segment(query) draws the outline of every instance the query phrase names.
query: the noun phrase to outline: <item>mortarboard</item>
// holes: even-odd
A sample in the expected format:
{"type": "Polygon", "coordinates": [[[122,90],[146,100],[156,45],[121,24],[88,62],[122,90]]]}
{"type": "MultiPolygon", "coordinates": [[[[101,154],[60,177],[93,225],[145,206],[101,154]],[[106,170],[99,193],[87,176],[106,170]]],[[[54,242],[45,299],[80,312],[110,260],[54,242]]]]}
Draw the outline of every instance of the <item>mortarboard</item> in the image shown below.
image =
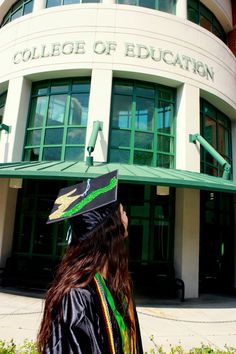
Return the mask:
{"type": "Polygon", "coordinates": [[[80,234],[79,238],[81,238],[93,229],[107,217],[111,211],[111,207],[117,199],[117,187],[118,185],[117,170],[116,170],[93,179],[88,179],[88,180],[69,187],[63,188],[59,191],[58,195],[48,219],[47,223],[53,223],[68,219],[69,219],[73,230],[76,225],[76,233],[80,234]]]}

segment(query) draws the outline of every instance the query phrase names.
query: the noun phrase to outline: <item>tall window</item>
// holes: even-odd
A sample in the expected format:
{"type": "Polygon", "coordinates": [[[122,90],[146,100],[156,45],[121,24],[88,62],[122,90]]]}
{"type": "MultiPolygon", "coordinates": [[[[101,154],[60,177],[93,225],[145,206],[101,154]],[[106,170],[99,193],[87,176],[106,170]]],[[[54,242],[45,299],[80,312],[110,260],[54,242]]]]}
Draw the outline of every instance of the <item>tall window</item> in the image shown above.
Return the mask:
{"type": "Polygon", "coordinates": [[[87,79],[72,79],[70,80],[54,80],[38,83],[33,85],[30,111],[25,148],[25,160],[82,160],[84,155],[86,128],[87,124],[88,105],[90,86],[90,81],[87,79]]]}
{"type": "Polygon", "coordinates": [[[176,12],[176,0],[117,0],[117,3],[120,4],[133,5],[140,6],[161,11],[173,14],[177,13],[176,12]]]}
{"type": "Polygon", "coordinates": [[[11,6],[11,7],[7,13],[3,18],[3,20],[1,24],[1,27],[14,20],[20,17],[28,14],[32,12],[33,10],[33,8],[34,0],[20,0],[16,2],[15,2],[13,6],[11,6]]]}
{"type": "MultiPolygon", "coordinates": [[[[212,105],[206,101],[202,99],[201,102],[201,133],[206,140],[232,165],[231,131],[231,123],[229,118],[224,114],[212,105]]],[[[202,148],[201,153],[201,171],[208,174],[216,176],[222,176],[223,172],[222,168],[213,157],[202,148]]]]}
{"type": "Polygon", "coordinates": [[[56,6],[67,5],[75,4],[86,3],[99,3],[102,1],[100,0],[47,0],[46,7],[48,8],[56,6]]]}
{"type": "Polygon", "coordinates": [[[5,92],[1,94],[0,97],[0,124],[2,123],[4,111],[5,105],[7,94],[7,92],[5,92]]]}
{"type": "Polygon", "coordinates": [[[120,81],[116,80],[113,86],[113,96],[112,103],[110,145],[110,161],[123,163],[156,166],[170,168],[174,166],[175,146],[175,126],[174,122],[175,100],[175,90],[173,89],[152,84],[133,81],[120,81]]]}
{"type": "Polygon", "coordinates": [[[187,10],[188,12],[188,20],[200,25],[202,27],[203,27],[214,34],[218,37],[223,41],[226,42],[226,35],[224,30],[220,23],[213,13],[198,0],[188,0],[187,10]]]}

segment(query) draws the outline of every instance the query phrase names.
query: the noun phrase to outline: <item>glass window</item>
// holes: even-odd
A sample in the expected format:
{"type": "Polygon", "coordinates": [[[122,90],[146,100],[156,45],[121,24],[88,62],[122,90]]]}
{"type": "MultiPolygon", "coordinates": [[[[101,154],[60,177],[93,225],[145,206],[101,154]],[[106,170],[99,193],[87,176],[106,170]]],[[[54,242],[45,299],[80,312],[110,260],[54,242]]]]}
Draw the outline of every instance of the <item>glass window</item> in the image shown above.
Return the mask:
{"type": "Polygon", "coordinates": [[[174,128],[175,90],[160,86],[136,81],[115,80],[113,86],[113,92],[111,118],[110,147],[109,155],[110,161],[153,166],[172,167],[174,162],[174,147],[175,143],[174,128]]]}
{"type": "Polygon", "coordinates": [[[5,92],[1,94],[0,97],[0,124],[2,123],[3,119],[5,105],[7,94],[7,92],[5,92]]]}
{"type": "MultiPolygon", "coordinates": [[[[215,107],[209,103],[205,100],[201,99],[201,134],[222,156],[224,158],[232,165],[232,159],[231,136],[231,124],[230,119],[215,107]]],[[[201,171],[216,176],[222,176],[222,168],[214,158],[201,147],[201,171]]]]}
{"type": "Polygon", "coordinates": [[[16,2],[15,3],[12,7],[11,7],[3,18],[3,20],[1,24],[1,27],[14,20],[20,17],[28,14],[32,12],[33,10],[33,8],[34,0],[21,0],[16,2]]]}
{"type": "Polygon", "coordinates": [[[83,159],[85,144],[90,85],[89,80],[71,79],[66,81],[52,80],[33,84],[29,120],[27,131],[25,150],[25,160],[62,160],[83,159]]]}
{"type": "Polygon", "coordinates": [[[46,8],[55,7],[53,6],[69,5],[73,4],[88,3],[99,3],[102,1],[98,0],[47,0],[46,7],[46,8]]]}
{"type": "Polygon", "coordinates": [[[200,25],[202,27],[213,33],[223,41],[226,42],[226,34],[223,28],[218,20],[214,14],[204,5],[198,0],[188,0],[187,5],[188,20],[200,25]]]}
{"type": "Polygon", "coordinates": [[[172,14],[175,14],[176,10],[176,0],[116,0],[118,5],[119,4],[132,5],[145,7],[147,8],[154,9],[172,14]]]}

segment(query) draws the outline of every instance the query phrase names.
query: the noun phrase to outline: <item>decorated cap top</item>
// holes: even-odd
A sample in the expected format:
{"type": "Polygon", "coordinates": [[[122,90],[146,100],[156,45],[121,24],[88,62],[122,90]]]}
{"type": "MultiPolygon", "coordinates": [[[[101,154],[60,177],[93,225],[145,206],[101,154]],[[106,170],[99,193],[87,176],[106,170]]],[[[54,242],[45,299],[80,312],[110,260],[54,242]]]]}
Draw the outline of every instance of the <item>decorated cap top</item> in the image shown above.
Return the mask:
{"type": "Polygon", "coordinates": [[[76,184],[72,186],[60,189],[58,196],[54,203],[54,205],[48,219],[47,223],[51,223],[58,222],[62,220],[73,218],[86,213],[93,210],[100,208],[117,200],[117,187],[118,185],[117,170],[111,172],[98,177],[93,179],[89,179],[81,183],[76,184]]]}

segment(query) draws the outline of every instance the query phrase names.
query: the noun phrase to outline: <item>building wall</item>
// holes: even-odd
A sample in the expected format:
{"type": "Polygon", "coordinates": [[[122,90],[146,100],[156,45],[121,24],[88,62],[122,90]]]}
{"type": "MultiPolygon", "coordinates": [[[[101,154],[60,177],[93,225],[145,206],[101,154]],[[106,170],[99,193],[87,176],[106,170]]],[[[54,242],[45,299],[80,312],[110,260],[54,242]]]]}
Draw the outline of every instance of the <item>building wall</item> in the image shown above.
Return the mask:
{"type": "MultiPolygon", "coordinates": [[[[236,59],[232,51],[212,33],[187,20],[186,0],[177,0],[176,16],[150,9],[126,5],[116,5],[114,0],[107,0],[102,4],[90,4],[68,5],[44,9],[45,0],[37,0],[32,13],[17,19],[0,29],[0,94],[8,87],[8,93],[3,122],[11,126],[11,134],[1,133],[0,148],[0,162],[21,161],[32,82],[52,78],[91,76],[91,84],[87,136],[87,142],[95,119],[103,122],[103,131],[99,133],[98,141],[94,157],[95,161],[107,162],[107,157],[112,79],[118,77],[143,80],[177,88],[176,137],[176,168],[200,172],[199,146],[189,143],[189,134],[200,133],[200,118],[199,97],[205,98],[228,116],[234,125],[236,121],[236,59]]],[[[188,297],[198,297],[198,254],[199,234],[199,191],[177,191],[176,243],[175,254],[177,272],[186,282],[186,293],[188,297]],[[192,267],[190,272],[189,263],[190,259],[192,267]],[[196,223],[189,222],[196,219],[196,223]]],[[[233,29],[231,4],[229,0],[220,1],[204,0],[203,2],[221,22],[227,32],[233,29]]],[[[0,20],[15,1],[0,1],[0,20]]],[[[3,229],[10,222],[3,218],[6,224],[0,231],[0,241],[12,236],[12,229],[4,234],[3,229]]]]}

